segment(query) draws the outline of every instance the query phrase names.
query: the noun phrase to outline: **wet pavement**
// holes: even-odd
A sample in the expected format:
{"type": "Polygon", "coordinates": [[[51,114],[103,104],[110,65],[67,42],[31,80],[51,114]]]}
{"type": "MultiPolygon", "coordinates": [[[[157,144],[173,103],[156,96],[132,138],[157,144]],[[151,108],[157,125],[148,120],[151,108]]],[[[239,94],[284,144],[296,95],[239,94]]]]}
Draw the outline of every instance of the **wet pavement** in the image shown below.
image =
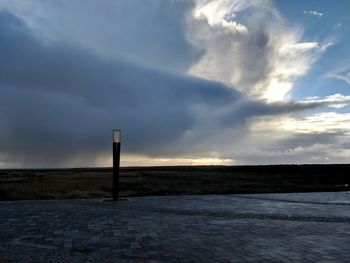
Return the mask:
{"type": "Polygon", "coordinates": [[[0,201],[0,262],[348,262],[350,257],[350,193],[346,192],[337,193],[301,193],[279,194],[235,195],[140,197],[129,198],[124,201],[114,202],[103,199],[26,201],[0,201]]]}

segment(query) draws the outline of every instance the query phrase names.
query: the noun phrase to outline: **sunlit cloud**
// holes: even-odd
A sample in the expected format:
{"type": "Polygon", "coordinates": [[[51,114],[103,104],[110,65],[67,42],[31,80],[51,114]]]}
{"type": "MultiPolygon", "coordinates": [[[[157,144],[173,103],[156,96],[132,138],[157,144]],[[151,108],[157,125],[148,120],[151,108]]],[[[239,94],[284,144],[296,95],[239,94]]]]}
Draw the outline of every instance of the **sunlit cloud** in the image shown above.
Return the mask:
{"type": "MultiPolygon", "coordinates": [[[[235,160],[228,158],[224,158],[216,157],[218,158],[207,156],[208,157],[190,156],[185,156],[181,157],[181,156],[167,158],[165,157],[151,157],[136,155],[130,155],[126,154],[128,155],[123,156],[121,160],[121,166],[133,166],[136,164],[139,166],[157,166],[180,165],[231,165],[235,164],[235,160]]],[[[107,163],[112,161],[110,159],[107,163]]]]}
{"type": "Polygon", "coordinates": [[[236,88],[251,97],[271,102],[285,99],[292,88],[296,79],[306,74],[313,64],[333,43],[329,42],[323,44],[318,42],[302,42],[302,29],[287,25],[277,10],[273,7],[269,1],[245,1],[237,0],[233,1],[222,0],[218,1],[197,1],[192,13],[193,17],[187,19],[189,31],[188,37],[192,43],[205,53],[200,60],[190,68],[188,73],[208,79],[222,81],[236,88]],[[233,30],[226,30],[226,23],[231,23],[233,30]],[[250,15],[243,16],[246,12],[250,15]]]}
{"type": "Polygon", "coordinates": [[[350,138],[350,113],[342,114],[334,112],[312,114],[308,116],[292,116],[264,117],[258,118],[250,123],[250,135],[245,138],[241,138],[240,142],[235,149],[237,153],[232,153],[235,159],[240,162],[244,160],[250,164],[254,159],[263,164],[276,163],[333,163],[331,162],[347,163],[350,150],[350,146],[349,142],[350,138]],[[244,148],[246,151],[239,151],[244,148]]]}
{"type": "Polygon", "coordinates": [[[247,27],[240,23],[234,20],[237,12],[248,7],[250,5],[239,1],[230,1],[224,0],[214,1],[198,0],[196,3],[197,7],[193,11],[193,15],[196,19],[205,21],[212,27],[216,28],[220,30],[222,29],[231,31],[233,33],[247,33],[247,27]]]}
{"type": "Polygon", "coordinates": [[[342,108],[348,106],[350,102],[350,96],[348,96],[340,94],[334,94],[332,95],[327,96],[324,98],[315,97],[311,98],[307,98],[306,100],[300,101],[300,103],[312,103],[314,102],[323,104],[326,106],[332,107],[335,108],[342,108]]]}

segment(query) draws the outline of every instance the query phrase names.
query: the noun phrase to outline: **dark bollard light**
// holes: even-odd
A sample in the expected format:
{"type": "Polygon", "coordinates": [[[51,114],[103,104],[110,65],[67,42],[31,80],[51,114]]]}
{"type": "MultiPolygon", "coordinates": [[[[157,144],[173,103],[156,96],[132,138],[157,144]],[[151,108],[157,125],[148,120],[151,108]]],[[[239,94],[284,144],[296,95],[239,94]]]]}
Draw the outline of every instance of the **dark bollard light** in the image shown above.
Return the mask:
{"type": "Polygon", "coordinates": [[[118,201],[119,193],[119,177],[120,159],[120,152],[121,134],[121,130],[117,129],[115,130],[113,130],[113,201],[118,201]]]}

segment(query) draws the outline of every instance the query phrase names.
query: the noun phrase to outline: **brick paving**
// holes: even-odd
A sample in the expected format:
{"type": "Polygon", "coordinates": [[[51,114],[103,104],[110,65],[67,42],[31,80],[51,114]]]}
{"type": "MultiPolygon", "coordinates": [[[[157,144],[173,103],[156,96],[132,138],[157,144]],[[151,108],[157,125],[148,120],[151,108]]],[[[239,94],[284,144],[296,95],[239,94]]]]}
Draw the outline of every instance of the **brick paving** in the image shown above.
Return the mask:
{"type": "Polygon", "coordinates": [[[78,200],[17,201],[0,201],[0,262],[348,262],[350,257],[350,192],[336,193],[262,194],[254,195],[137,197],[128,199],[117,203],[100,199],[78,200]]]}

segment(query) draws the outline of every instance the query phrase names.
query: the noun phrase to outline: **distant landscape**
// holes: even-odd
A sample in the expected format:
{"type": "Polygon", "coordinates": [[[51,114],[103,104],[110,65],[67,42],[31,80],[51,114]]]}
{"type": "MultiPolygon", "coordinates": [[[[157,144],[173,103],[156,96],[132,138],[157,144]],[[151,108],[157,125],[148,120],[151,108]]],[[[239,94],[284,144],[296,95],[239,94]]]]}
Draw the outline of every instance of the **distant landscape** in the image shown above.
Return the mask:
{"type": "MultiPolygon", "coordinates": [[[[274,166],[197,166],[153,167],[135,167],[121,168],[120,185],[120,197],[134,196],[165,195],[218,194],[257,193],[298,192],[337,191],[349,191],[350,177],[350,165],[276,165],[274,166]]],[[[89,198],[112,196],[112,168],[74,168],[72,169],[14,169],[0,170],[0,200],[39,199],[89,198]]]]}

